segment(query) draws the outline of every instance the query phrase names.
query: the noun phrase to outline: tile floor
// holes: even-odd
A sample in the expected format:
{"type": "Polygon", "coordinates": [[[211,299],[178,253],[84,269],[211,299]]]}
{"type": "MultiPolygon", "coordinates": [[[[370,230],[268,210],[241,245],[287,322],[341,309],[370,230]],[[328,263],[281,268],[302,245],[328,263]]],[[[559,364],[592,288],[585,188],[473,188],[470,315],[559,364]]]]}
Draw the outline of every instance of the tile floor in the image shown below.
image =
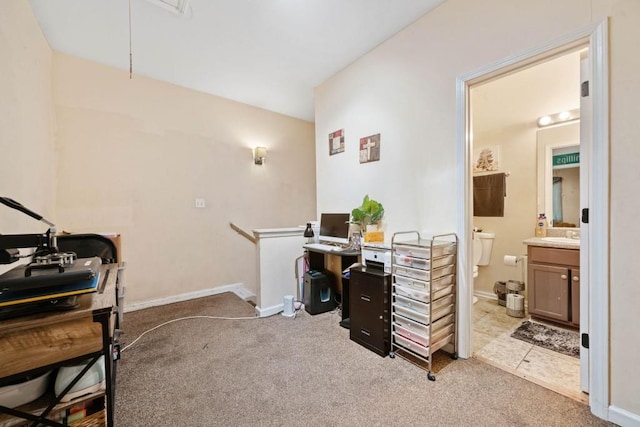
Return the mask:
{"type": "Polygon", "coordinates": [[[579,359],[548,350],[510,337],[510,335],[528,316],[522,319],[508,316],[505,307],[498,304],[497,300],[488,299],[480,297],[473,308],[474,357],[562,394],[580,401],[587,402],[587,395],[580,391],[580,363],[579,359]]]}

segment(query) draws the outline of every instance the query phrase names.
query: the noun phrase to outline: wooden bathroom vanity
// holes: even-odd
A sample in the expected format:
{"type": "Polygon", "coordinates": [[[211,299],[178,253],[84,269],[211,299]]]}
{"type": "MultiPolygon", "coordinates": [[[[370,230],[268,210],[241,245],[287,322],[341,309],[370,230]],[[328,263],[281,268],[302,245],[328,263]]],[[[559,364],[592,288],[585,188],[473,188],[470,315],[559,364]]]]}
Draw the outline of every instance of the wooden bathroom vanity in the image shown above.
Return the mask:
{"type": "Polygon", "coordinates": [[[528,291],[528,312],[533,317],[552,321],[575,327],[579,327],[580,315],[580,258],[579,241],[565,244],[540,238],[532,238],[524,241],[528,246],[528,269],[527,273],[528,291]]]}

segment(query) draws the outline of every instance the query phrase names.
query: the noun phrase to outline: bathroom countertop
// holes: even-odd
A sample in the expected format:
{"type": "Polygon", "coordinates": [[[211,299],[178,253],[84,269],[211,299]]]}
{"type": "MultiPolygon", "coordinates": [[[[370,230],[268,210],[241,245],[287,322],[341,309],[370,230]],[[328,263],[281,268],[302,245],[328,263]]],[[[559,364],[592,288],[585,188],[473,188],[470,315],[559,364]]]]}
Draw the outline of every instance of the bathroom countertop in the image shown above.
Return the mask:
{"type": "Polygon", "coordinates": [[[537,237],[532,237],[527,239],[523,240],[523,244],[535,246],[558,248],[575,249],[580,249],[580,239],[564,239],[561,241],[546,240],[545,238],[537,237]]]}

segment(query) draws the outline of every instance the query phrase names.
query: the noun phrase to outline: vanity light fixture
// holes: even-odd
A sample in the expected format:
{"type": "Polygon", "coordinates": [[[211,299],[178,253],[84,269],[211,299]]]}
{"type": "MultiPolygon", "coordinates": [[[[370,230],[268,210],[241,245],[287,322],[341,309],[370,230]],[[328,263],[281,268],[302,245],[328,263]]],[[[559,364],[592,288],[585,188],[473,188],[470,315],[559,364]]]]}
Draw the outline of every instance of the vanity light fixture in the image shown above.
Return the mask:
{"type": "Polygon", "coordinates": [[[262,165],[266,159],[267,150],[266,147],[255,147],[254,150],[254,163],[257,165],[262,165]]]}
{"type": "Polygon", "coordinates": [[[544,127],[560,123],[576,120],[580,118],[580,109],[574,109],[557,113],[540,117],[537,121],[538,127],[544,127]]]}
{"type": "Polygon", "coordinates": [[[547,126],[551,124],[552,122],[552,118],[549,116],[544,116],[540,118],[539,117],[538,124],[540,126],[547,126]]]}

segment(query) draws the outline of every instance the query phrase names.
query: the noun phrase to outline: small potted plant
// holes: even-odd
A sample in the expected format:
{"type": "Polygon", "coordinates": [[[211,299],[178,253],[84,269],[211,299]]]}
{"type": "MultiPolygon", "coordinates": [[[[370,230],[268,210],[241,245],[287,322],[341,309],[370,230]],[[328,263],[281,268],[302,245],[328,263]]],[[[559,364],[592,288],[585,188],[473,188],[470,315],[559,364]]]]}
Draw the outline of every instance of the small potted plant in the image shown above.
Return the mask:
{"type": "Polygon", "coordinates": [[[382,204],[375,200],[369,198],[366,194],[361,205],[352,210],[350,223],[358,225],[364,236],[364,242],[384,242],[384,233],[380,229],[380,224],[384,214],[384,208],[382,204]]]}

